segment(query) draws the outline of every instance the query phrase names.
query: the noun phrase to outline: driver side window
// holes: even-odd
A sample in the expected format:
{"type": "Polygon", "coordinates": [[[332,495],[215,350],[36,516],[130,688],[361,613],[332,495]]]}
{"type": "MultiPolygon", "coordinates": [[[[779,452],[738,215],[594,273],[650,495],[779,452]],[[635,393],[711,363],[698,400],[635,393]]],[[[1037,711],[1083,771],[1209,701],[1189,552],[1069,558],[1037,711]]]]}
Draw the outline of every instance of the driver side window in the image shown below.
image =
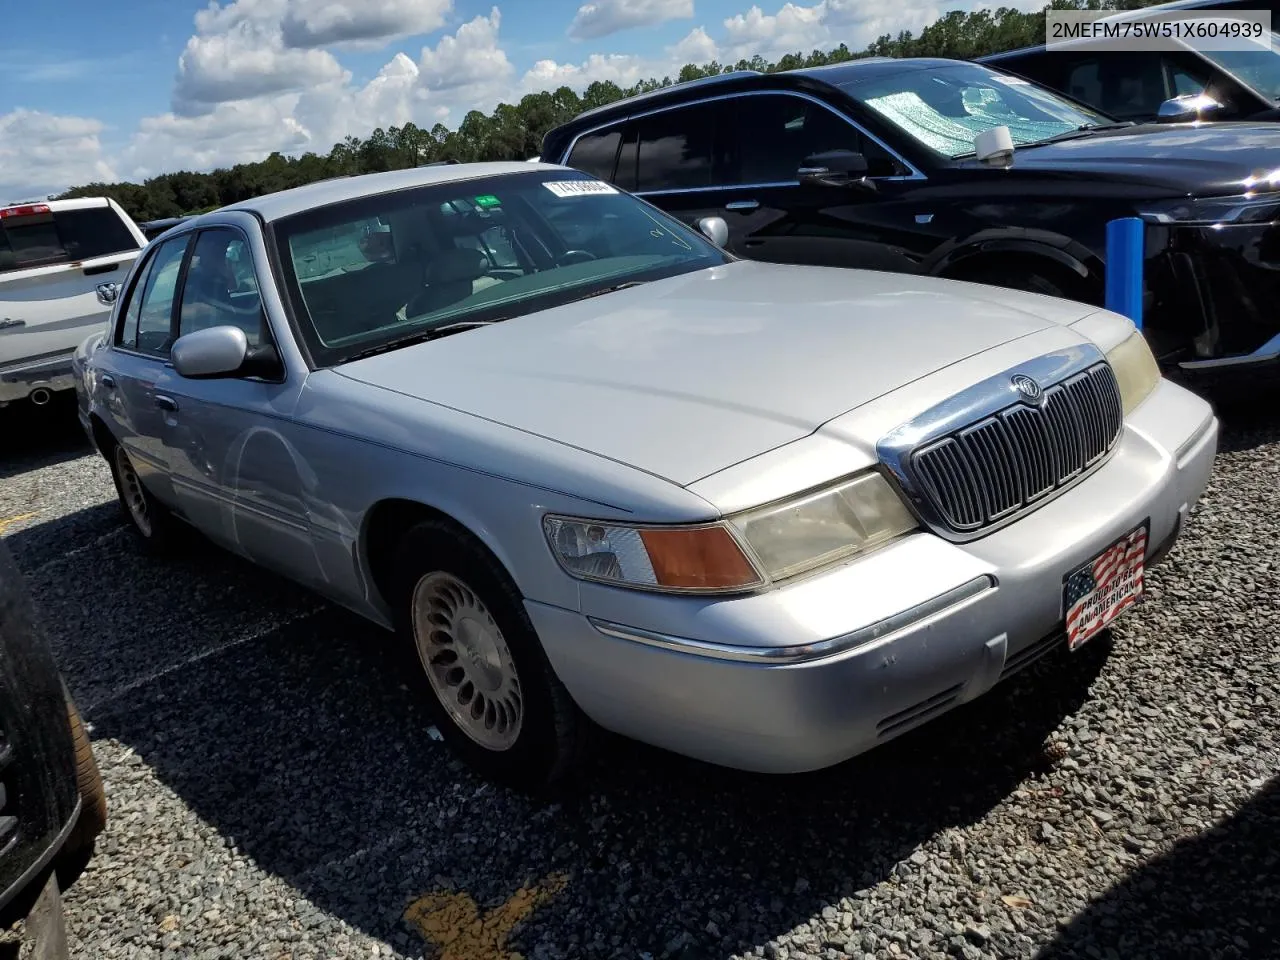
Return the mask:
{"type": "Polygon", "coordinates": [[[183,289],[179,318],[179,336],[217,326],[236,326],[244,331],[250,347],[269,342],[265,316],[245,241],[237,231],[225,228],[204,230],[198,235],[183,289]]]}
{"type": "Polygon", "coordinates": [[[825,151],[842,150],[862,153],[868,161],[868,176],[881,177],[906,173],[889,153],[845,119],[826,107],[804,98],[785,94],[771,94],[739,97],[732,101],[734,135],[729,139],[736,145],[735,184],[794,183],[806,157],[825,151]]]}

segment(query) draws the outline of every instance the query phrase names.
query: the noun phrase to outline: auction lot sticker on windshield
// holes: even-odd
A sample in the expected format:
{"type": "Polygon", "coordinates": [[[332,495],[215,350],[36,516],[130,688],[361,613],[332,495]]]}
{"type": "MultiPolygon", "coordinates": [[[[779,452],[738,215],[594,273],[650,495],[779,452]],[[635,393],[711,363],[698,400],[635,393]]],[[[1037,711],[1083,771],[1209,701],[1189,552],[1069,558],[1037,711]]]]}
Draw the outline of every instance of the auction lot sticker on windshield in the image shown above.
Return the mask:
{"type": "Polygon", "coordinates": [[[1147,520],[1142,525],[1132,530],[1102,553],[1064,578],[1064,599],[1065,623],[1069,650],[1075,650],[1109,625],[1117,616],[1141,597],[1144,589],[1144,566],[1147,547],[1147,520]]]}
{"type": "Polygon", "coordinates": [[[544,182],[543,186],[559,197],[565,198],[579,196],[613,194],[618,192],[616,188],[609,184],[602,181],[588,180],[572,180],[570,181],[558,181],[544,182]]]}

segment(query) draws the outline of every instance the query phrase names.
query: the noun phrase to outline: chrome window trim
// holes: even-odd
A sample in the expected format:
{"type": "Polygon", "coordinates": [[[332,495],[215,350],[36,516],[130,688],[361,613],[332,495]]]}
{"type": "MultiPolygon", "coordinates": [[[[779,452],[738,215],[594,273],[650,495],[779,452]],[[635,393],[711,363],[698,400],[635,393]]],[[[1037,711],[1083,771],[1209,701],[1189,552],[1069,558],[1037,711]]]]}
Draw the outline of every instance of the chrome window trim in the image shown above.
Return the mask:
{"type": "MultiPolygon", "coordinates": [[[[927,176],[879,137],[867,130],[859,123],[820,99],[802,91],[766,89],[751,90],[700,98],[624,115],[611,121],[588,128],[576,134],[565,149],[558,162],[567,166],[579,139],[590,134],[664,112],[749,96],[779,95],[794,97],[819,105],[882,148],[898,162],[910,170],[911,174],[868,178],[877,181],[925,181],[927,176]]],[[[670,195],[736,189],[761,189],[799,186],[799,180],[773,182],[730,184],[660,190],[634,191],[636,196],[670,195]]]]}
{"type": "Polygon", "coordinates": [[[929,600],[864,627],[830,639],[800,645],[757,647],[696,640],[624,625],[589,616],[587,621],[598,631],[606,636],[667,651],[709,659],[764,666],[789,666],[834,658],[923,623],[974,601],[997,587],[996,578],[984,574],[929,600]]]}
{"type": "Polygon", "coordinates": [[[1086,343],[1045,354],[1009,368],[979,382],[929,409],[885,435],[877,444],[877,453],[881,464],[900,493],[929,531],[953,543],[965,543],[987,536],[1019,520],[1076,487],[1110,461],[1125,431],[1125,421],[1104,454],[1063,485],[995,522],[972,531],[956,531],[936,514],[908,469],[908,461],[916,450],[935,440],[993,415],[1017,402],[1018,398],[1010,379],[1017,374],[1029,375],[1046,388],[1102,363],[1108,363],[1106,356],[1095,344],[1086,343]]]}

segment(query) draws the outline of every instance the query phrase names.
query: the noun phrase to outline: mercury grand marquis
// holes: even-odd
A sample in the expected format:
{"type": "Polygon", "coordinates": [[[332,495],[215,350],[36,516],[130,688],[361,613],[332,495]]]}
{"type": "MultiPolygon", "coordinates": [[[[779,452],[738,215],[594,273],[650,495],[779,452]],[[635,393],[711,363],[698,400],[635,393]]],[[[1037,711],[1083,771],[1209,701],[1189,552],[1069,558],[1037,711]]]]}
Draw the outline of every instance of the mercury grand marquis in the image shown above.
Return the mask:
{"type": "Polygon", "coordinates": [[[990,286],[869,271],[747,262],[724,252],[722,219],[687,226],[615,186],[558,165],[515,163],[440,166],[332,180],[247,201],[188,220],[155,239],[115,293],[109,327],[80,346],[75,363],[81,422],[112,471],[125,516],[145,545],[162,550],[195,528],[213,542],[361,614],[417,648],[425,694],[446,742],[481,775],[530,790],[563,778],[597,727],[723,766],[772,773],[808,771],[842,762],[981,694],[1049,650],[1084,645],[1143,595],[1145,571],[1169,550],[1209,479],[1219,424],[1207,402],[1161,377],[1143,336],[1126,318],[1093,306],[990,286]]]}

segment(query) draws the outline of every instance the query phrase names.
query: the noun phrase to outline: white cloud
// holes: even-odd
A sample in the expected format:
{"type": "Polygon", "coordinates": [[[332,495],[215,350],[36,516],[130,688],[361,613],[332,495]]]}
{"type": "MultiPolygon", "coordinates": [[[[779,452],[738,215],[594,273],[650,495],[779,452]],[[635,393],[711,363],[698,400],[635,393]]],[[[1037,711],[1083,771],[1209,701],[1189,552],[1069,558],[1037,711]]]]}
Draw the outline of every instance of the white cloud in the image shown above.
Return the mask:
{"type": "Polygon", "coordinates": [[[680,41],[669,49],[669,54],[673,61],[679,61],[681,66],[688,64],[703,64],[715,59],[719,53],[718,46],[704,28],[700,26],[695,28],[680,41]]]}
{"type": "Polygon", "coordinates": [[[256,16],[257,8],[245,8],[246,0],[223,9],[214,5],[197,15],[198,33],[190,38],[180,58],[172,101],[174,113],[191,116],[212,112],[219,104],[301,90],[337,80],[344,80],[349,76],[330,52],[318,49],[293,49],[285,47],[279,23],[256,16]]]}
{"type": "Polygon", "coordinates": [[[693,0],[595,0],[580,6],[569,28],[569,35],[577,39],[598,39],[623,30],[644,26],[654,26],[670,20],[691,18],[694,14],[693,0]]]}
{"type": "Polygon", "coordinates": [[[580,92],[594,82],[612,82],[626,89],[643,80],[667,77],[675,78],[681,68],[688,64],[705,64],[719,56],[719,48],[703,27],[697,27],[677,43],[665,49],[660,56],[652,57],[618,54],[592,54],[579,63],[561,63],[548,59],[539,61],[523,75],[518,95],[567,86],[580,92]]]}
{"type": "Polygon", "coordinates": [[[0,203],[39,198],[66,189],[69,185],[114,180],[116,173],[104,157],[100,136],[104,128],[101,122],[89,118],[54,115],[22,108],[0,116],[0,203]]]}
{"type": "Polygon", "coordinates": [[[510,93],[515,70],[499,43],[500,11],[495,5],[488,16],[478,16],[460,26],[455,34],[442,37],[436,46],[423,48],[418,64],[420,81],[424,94],[424,100],[431,104],[433,115],[440,116],[442,108],[457,109],[461,115],[470,109],[489,110],[510,93]]]}
{"type": "Polygon", "coordinates": [[[326,153],[332,143],[316,144],[310,132],[295,116],[300,95],[293,93],[220,104],[208,113],[197,116],[182,116],[172,112],[143,119],[128,148],[124,151],[121,166],[126,177],[136,180],[175,170],[203,170],[265,159],[271,153],[319,148],[326,153]]]}
{"type": "Polygon", "coordinates": [[[724,39],[718,51],[719,59],[730,64],[760,54],[767,60],[775,60],[788,53],[806,54],[815,49],[830,49],[843,43],[852,51],[860,51],[884,34],[895,36],[902,31],[918,32],[950,10],[959,9],[970,11],[984,8],[992,10],[1005,6],[1027,11],[1037,10],[1044,6],[1044,0],[1012,0],[1000,3],[990,0],[957,3],[940,0],[873,0],[820,0],[812,4],[786,2],[769,15],[758,4],[723,21],[724,39]]]}
{"type": "Polygon", "coordinates": [[[452,10],[453,0],[325,0],[294,0],[287,6],[281,25],[285,46],[306,48],[334,45],[380,44],[389,40],[429,33],[444,25],[446,15],[452,10]]]}

